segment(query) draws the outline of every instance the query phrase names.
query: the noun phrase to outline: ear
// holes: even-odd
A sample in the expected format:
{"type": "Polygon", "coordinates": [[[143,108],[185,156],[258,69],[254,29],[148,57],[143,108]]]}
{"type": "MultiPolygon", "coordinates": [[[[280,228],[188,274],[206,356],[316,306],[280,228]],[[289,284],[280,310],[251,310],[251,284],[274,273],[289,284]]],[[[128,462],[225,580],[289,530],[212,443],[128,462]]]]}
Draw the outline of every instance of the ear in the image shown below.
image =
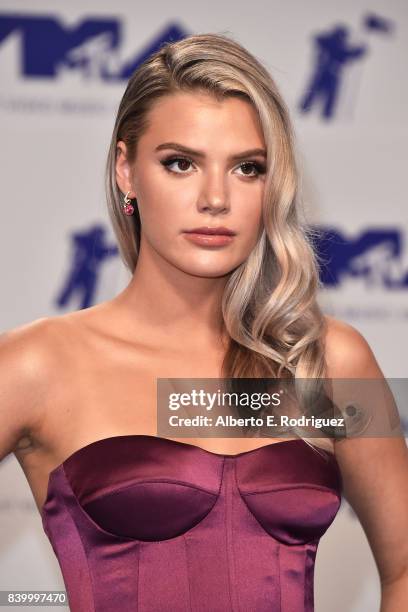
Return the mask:
{"type": "Polygon", "coordinates": [[[122,141],[118,141],[117,146],[116,169],[116,181],[119,188],[124,195],[130,191],[129,197],[132,199],[136,198],[131,183],[131,176],[130,167],[129,163],[127,159],[127,151],[126,144],[122,141]]]}

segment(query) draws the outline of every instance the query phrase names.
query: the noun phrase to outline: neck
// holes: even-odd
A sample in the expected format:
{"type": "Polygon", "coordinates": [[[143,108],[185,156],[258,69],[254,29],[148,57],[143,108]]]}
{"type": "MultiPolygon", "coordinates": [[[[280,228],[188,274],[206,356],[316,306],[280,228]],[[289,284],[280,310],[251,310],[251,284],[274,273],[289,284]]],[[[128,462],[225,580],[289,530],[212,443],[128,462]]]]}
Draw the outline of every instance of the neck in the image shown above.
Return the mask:
{"type": "Polygon", "coordinates": [[[136,324],[142,323],[144,329],[156,334],[158,330],[170,340],[180,343],[188,339],[189,343],[206,346],[225,341],[228,337],[225,333],[221,307],[222,297],[229,275],[214,278],[195,276],[184,272],[157,255],[156,257],[145,257],[141,251],[132,279],[123,292],[116,298],[116,302],[125,310],[136,324]]]}

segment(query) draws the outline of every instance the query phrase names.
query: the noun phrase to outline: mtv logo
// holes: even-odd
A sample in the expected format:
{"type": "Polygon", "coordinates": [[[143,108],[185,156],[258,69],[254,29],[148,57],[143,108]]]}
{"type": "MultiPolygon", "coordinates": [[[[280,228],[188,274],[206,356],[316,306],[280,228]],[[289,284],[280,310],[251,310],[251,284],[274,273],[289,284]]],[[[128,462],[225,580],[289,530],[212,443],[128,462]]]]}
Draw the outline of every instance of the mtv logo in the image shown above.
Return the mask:
{"type": "Polygon", "coordinates": [[[57,17],[19,14],[0,14],[0,54],[2,44],[13,34],[18,33],[20,37],[21,76],[32,78],[56,78],[67,70],[79,70],[86,79],[127,80],[139,64],[166,42],[180,40],[188,34],[177,24],[167,26],[140,52],[125,61],[121,56],[122,34],[122,25],[120,19],[86,18],[74,26],[64,26],[57,17]]]}
{"type": "Polygon", "coordinates": [[[404,268],[402,257],[402,233],[399,229],[391,230],[380,229],[363,231],[355,240],[346,238],[339,230],[332,228],[318,228],[319,238],[316,247],[318,257],[322,260],[320,272],[321,280],[326,287],[339,286],[346,276],[359,277],[364,280],[368,287],[403,288],[408,288],[408,269],[404,268]]]}

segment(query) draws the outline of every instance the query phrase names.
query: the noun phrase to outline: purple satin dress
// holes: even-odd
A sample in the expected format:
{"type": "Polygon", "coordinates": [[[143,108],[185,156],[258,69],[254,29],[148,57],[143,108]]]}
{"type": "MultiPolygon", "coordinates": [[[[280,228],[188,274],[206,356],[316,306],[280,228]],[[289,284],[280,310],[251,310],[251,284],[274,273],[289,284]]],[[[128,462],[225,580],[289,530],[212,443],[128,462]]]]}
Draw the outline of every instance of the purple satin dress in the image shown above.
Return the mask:
{"type": "Polygon", "coordinates": [[[215,454],[188,443],[152,436],[135,434],[107,438],[94,442],[75,452],[50,473],[47,496],[42,511],[43,526],[59,562],[67,593],[71,612],[230,612],[312,612],[314,608],[314,563],[319,540],[333,521],[341,504],[342,478],[335,456],[328,451],[313,449],[301,439],[281,441],[235,455],[215,454]]]}

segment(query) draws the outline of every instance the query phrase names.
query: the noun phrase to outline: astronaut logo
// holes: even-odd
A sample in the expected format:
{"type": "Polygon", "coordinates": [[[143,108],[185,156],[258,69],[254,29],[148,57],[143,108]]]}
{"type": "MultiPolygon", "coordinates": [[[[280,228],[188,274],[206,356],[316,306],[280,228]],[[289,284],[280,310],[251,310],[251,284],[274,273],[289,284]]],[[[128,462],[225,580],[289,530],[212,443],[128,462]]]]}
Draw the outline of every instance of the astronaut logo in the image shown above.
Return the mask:
{"type": "Polygon", "coordinates": [[[360,40],[358,44],[351,41],[357,35],[346,25],[335,25],[331,30],[314,35],[314,63],[307,87],[299,103],[299,109],[301,113],[307,113],[316,108],[323,119],[328,120],[333,118],[336,112],[340,93],[342,89],[344,72],[353,63],[363,61],[369,53],[368,34],[389,34],[393,32],[393,25],[389,20],[373,15],[368,15],[363,20],[363,31],[359,36],[360,40]]]}
{"type": "Polygon", "coordinates": [[[56,305],[61,309],[74,299],[76,306],[81,309],[91,306],[94,302],[101,266],[107,258],[118,255],[118,250],[116,246],[107,244],[105,237],[105,228],[101,225],[97,224],[90,228],[81,232],[73,233],[71,237],[72,255],[68,273],[61,289],[55,300],[56,305]]]}

